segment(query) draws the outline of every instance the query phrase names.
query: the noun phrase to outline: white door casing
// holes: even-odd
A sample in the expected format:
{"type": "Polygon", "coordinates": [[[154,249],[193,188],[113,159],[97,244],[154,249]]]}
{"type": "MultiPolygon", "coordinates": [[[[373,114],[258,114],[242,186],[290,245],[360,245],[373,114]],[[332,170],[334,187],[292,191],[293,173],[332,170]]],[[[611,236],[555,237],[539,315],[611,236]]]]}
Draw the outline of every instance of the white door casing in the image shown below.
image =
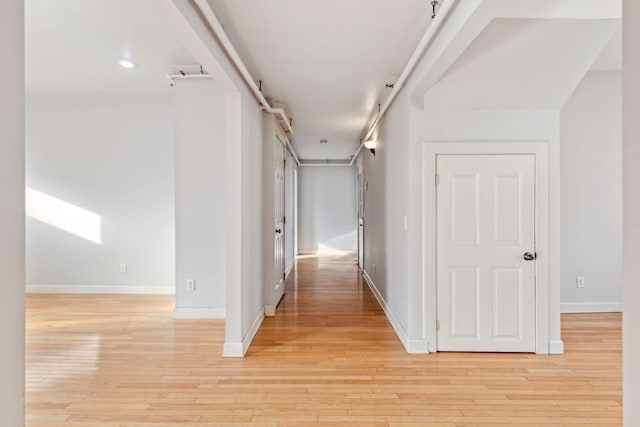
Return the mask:
{"type": "Polygon", "coordinates": [[[358,264],[361,269],[364,269],[364,174],[362,161],[357,164],[357,197],[358,243],[358,264]]]}
{"type": "Polygon", "coordinates": [[[511,155],[437,155],[437,162],[437,307],[438,319],[437,346],[439,351],[535,352],[535,155],[527,154],[511,155]]]}
{"type": "Polygon", "coordinates": [[[284,198],[285,192],[284,174],[285,164],[285,146],[279,135],[274,140],[274,220],[274,293],[275,291],[274,307],[277,307],[285,292],[285,256],[284,245],[285,241],[284,236],[285,229],[284,225],[285,217],[285,202],[284,198]]]}
{"type": "Polygon", "coordinates": [[[292,218],[294,222],[293,224],[294,260],[298,255],[298,198],[298,169],[294,167],[293,172],[293,207],[294,207],[293,211],[294,217],[292,218]]]}
{"type": "Polygon", "coordinates": [[[551,318],[559,315],[559,292],[555,272],[551,275],[551,248],[554,252],[559,248],[550,233],[550,184],[549,141],[513,140],[494,141],[476,140],[467,141],[425,141],[422,145],[421,247],[422,261],[421,266],[422,288],[421,311],[423,315],[423,327],[421,339],[425,340],[428,352],[438,351],[437,342],[437,276],[437,213],[435,180],[437,159],[438,155],[509,154],[530,154],[535,156],[535,243],[536,247],[535,278],[535,352],[539,354],[562,353],[562,341],[549,341],[558,332],[550,329],[557,326],[551,318]]]}

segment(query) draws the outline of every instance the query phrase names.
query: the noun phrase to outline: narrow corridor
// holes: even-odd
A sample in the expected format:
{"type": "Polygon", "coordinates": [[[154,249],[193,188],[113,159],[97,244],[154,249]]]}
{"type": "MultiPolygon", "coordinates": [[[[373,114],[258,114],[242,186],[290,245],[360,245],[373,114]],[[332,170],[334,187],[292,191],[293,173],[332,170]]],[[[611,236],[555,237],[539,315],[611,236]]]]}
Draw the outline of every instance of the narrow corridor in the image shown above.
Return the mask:
{"type": "Polygon", "coordinates": [[[340,359],[349,354],[360,354],[390,352],[404,354],[404,348],[396,336],[379,305],[367,285],[354,261],[356,255],[332,256],[309,256],[298,257],[297,263],[287,280],[287,292],[280,304],[275,318],[266,318],[248,353],[249,357],[265,352],[326,353],[329,359],[340,359]]]}

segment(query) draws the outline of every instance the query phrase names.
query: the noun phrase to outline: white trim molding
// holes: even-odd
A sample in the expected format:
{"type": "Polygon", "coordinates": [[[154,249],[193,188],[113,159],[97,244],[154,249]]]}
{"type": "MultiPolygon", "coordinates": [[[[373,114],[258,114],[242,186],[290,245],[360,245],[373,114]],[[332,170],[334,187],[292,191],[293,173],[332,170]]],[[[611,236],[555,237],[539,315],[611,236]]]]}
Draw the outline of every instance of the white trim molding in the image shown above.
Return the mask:
{"type": "Polygon", "coordinates": [[[549,346],[549,354],[564,354],[564,345],[563,341],[559,340],[554,340],[556,341],[550,341],[549,346]]]}
{"type": "Polygon", "coordinates": [[[286,280],[293,269],[294,265],[295,265],[296,259],[295,254],[294,257],[290,263],[287,267],[285,273],[285,280],[286,280]]]}
{"type": "Polygon", "coordinates": [[[593,313],[616,312],[623,312],[623,302],[593,302],[591,303],[561,303],[561,313],[593,313]]]}
{"type": "Polygon", "coordinates": [[[408,335],[382,296],[371,278],[365,270],[362,270],[362,272],[364,279],[386,316],[399,339],[407,352],[411,354],[425,354],[429,353],[428,348],[428,341],[424,340],[412,340],[408,335]]]}
{"type": "Polygon", "coordinates": [[[246,335],[240,343],[224,343],[222,356],[225,357],[236,358],[240,358],[244,357],[247,352],[265,317],[264,309],[259,312],[257,317],[249,330],[246,335]]]}
{"type": "Polygon", "coordinates": [[[265,316],[270,317],[272,317],[276,315],[276,307],[272,305],[269,305],[264,307],[264,312],[265,316]]]}
{"type": "Polygon", "coordinates": [[[244,357],[244,347],[242,342],[238,343],[228,343],[224,342],[223,349],[222,357],[235,358],[240,358],[244,357]]]}
{"type": "Polygon", "coordinates": [[[176,307],[173,312],[173,319],[225,319],[226,315],[226,310],[223,308],[190,308],[176,307]]]}
{"type": "Polygon", "coordinates": [[[357,247],[350,249],[334,249],[312,250],[299,250],[297,255],[303,256],[307,255],[316,256],[339,256],[354,255],[354,257],[357,257],[357,247]]]}
{"type": "Polygon", "coordinates": [[[134,286],[120,285],[95,285],[45,284],[26,284],[26,293],[64,294],[130,294],[153,295],[175,295],[175,286],[148,286],[138,285],[134,286]]]}

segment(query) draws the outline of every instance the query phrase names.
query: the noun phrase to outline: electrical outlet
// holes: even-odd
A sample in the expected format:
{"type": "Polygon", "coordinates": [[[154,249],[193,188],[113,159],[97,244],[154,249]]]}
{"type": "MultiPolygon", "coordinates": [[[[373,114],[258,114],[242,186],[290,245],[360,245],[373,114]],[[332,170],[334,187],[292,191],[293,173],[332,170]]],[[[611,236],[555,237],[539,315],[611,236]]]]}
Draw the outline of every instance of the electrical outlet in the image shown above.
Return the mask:
{"type": "Polygon", "coordinates": [[[585,282],[584,277],[580,276],[579,275],[576,279],[576,284],[577,288],[584,288],[585,286],[585,282]]]}
{"type": "Polygon", "coordinates": [[[127,271],[127,264],[125,263],[120,263],[119,265],[119,269],[120,273],[126,273],[127,271]]]}
{"type": "Polygon", "coordinates": [[[188,279],[187,281],[187,285],[186,287],[187,291],[195,291],[195,279],[188,279]]]}

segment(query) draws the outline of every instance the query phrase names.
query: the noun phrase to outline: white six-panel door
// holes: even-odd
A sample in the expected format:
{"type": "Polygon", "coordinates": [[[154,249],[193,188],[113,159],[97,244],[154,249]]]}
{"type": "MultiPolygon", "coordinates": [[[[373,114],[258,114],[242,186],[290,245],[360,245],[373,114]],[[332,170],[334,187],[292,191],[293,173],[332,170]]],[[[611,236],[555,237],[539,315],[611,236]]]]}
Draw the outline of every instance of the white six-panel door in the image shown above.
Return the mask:
{"type": "Polygon", "coordinates": [[[535,155],[437,155],[437,351],[529,352],[535,352],[535,155]]]}
{"type": "Polygon", "coordinates": [[[275,294],[275,306],[277,306],[285,292],[285,256],[284,241],[285,201],[284,197],[285,189],[284,179],[285,157],[285,148],[279,137],[274,140],[275,147],[275,156],[274,193],[275,198],[274,209],[275,209],[274,216],[275,220],[274,227],[274,272],[275,294]]]}

